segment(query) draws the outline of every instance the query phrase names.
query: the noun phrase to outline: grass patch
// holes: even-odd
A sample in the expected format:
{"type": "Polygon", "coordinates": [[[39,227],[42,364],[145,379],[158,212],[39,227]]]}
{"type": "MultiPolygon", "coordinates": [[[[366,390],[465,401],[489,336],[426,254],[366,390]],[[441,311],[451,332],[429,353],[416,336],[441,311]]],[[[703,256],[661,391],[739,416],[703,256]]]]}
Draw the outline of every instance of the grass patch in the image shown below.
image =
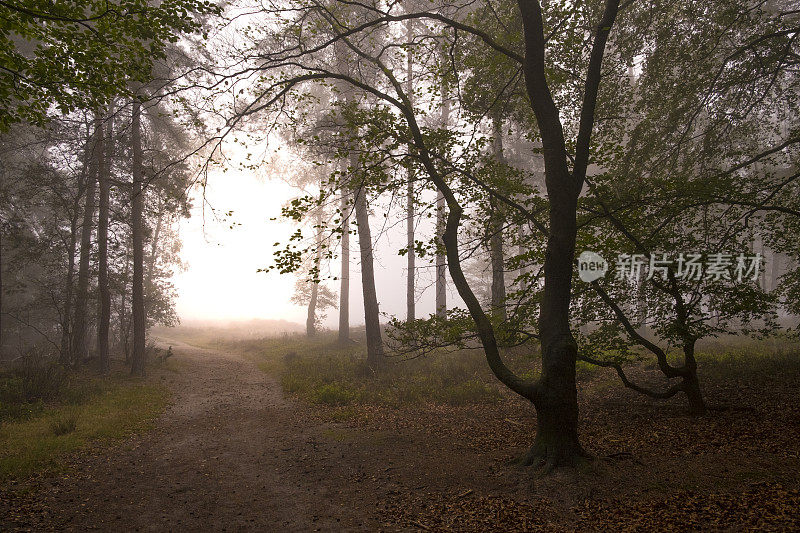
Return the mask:
{"type": "Polygon", "coordinates": [[[365,365],[365,355],[360,348],[342,348],[333,343],[322,341],[315,346],[297,350],[291,355],[282,359],[281,381],[285,389],[315,403],[338,406],[360,403],[394,406],[427,402],[454,405],[494,402],[502,396],[486,368],[486,364],[481,354],[466,352],[435,355],[430,357],[401,361],[392,361],[381,372],[373,372],[365,365]]]}
{"type": "Polygon", "coordinates": [[[75,410],[69,410],[69,411],[59,414],[50,421],[50,428],[53,435],[58,436],[65,435],[73,432],[77,428],[78,414],[75,410]]]}
{"type": "Polygon", "coordinates": [[[264,371],[278,377],[285,391],[296,395],[312,403],[339,407],[354,404],[367,404],[393,406],[426,402],[454,405],[495,402],[502,396],[496,380],[490,373],[482,352],[474,350],[438,354],[410,360],[390,359],[385,369],[377,373],[367,368],[364,343],[342,346],[337,343],[335,334],[322,334],[313,339],[298,335],[258,339],[236,340],[218,340],[208,346],[218,350],[231,350],[249,357],[264,371]]]}
{"type": "Polygon", "coordinates": [[[762,381],[771,379],[776,375],[782,375],[788,378],[800,379],[800,349],[786,349],[779,347],[773,350],[768,347],[744,347],[721,352],[701,352],[696,355],[701,373],[708,375],[713,375],[721,379],[732,380],[739,378],[762,381]]]}
{"type": "Polygon", "coordinates": [[[0,481],[26,478],[35,473],[58,469],[68,455],[97,442],[105,443],[124,438],[149,428],[166,405],[169,392],[164,388],[121,375],[105,378],[74,377],[58,396],[50,402],[37,401],[35,409],[25,416],[5,420],[0,427],[0,481]]]}

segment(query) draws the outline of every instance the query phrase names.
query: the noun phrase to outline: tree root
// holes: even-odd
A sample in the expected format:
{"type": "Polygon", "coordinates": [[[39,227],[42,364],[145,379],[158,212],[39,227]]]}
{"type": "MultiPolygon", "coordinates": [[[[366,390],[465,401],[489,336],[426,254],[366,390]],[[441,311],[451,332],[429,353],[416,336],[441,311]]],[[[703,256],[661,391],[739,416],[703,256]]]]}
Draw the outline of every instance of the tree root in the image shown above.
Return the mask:
{"type": "Polygon", "coordinates": [[[584,463],[593,458],[592,455],[585,451],[579,443],[573,442],[550,443],[550,445],[538,440],[531,448],[531,449],[519,459],[518,464],[522,467],[532,467],[538,470],[541,475],[545,475],[549,474],[559,467],[573,467],[584,463]]]}

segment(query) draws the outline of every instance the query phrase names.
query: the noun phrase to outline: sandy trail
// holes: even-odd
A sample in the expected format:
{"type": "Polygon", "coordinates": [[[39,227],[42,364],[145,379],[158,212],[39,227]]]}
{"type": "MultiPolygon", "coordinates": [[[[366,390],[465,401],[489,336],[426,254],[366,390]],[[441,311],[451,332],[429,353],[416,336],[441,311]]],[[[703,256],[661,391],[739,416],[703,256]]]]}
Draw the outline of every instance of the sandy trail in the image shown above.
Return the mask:
{"type": "Polygon", "coordinates": [[[34,529],[103,530],[259,530],[263,531],[374,530],[381,526],[368,518],[374,515],[375,500],[368,492],[360,495],[358,487],[341,486],[341,480],[347,477],[344,444],[322,437],[323,425],[303,422],[305,408],[285,398],[278,383],[250,362],[238,356],[201,349],[165,337],[160,343],[172,345],[179,372],[164,372],[164,379],[173,393],[173,403],[159,419],[156,429],[114,448],[78,460],[67,476],[44,481],[34,494],[39,517],[31,525],[34,529]],[[333,476],[328,475],[331,469],[339,470],[333,476]]]}

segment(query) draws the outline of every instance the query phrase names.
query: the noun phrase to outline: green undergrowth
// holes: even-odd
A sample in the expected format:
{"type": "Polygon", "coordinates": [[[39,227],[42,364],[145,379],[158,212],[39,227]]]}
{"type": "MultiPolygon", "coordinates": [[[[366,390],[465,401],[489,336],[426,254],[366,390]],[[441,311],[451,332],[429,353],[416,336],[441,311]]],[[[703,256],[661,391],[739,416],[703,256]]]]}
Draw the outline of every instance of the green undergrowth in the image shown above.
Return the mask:
{"type": "Polygon", "coordinates": [[[490,374],[482,352],[474,350],[437,354],[410,359],[388,356],[385,368],[375,372],[367,366],[364,344],[354,342],[345,346],[338,345],[335,334],[322,334],[312,339],[298,335],[285,337],[230,341],[218,341],[210,346],[236,351],[252,358],[263,371],[279,377],[284,390],[313,403],[340,406],[352,404],[367,404],[397,406],[404,404],[429,403],[456,405],[495,402],[502,398],[501,387],[490,374]]]}
{"type": "Polygon", "coordinates": [[[787,346],[768,346],[734,348],[723,352],[711,351],[697,353],[698,367],[701,373],[728,380],[742,378],[752,381],[771,378],[776,375],[782,375],[786,377],[795,376],[800,380],[800,349],[787,346]]]}
{"type": "Polygon", "coordinates": [[[23,479],[39,472],[59,469],[69,455],[82,449],[115,441],[150,428],[167,403],[169,395],[165,387],[118,373],[105,378],[64,373],[55,366],[51,369],[6,371],[0,375],[0,481],[23,479]]]}

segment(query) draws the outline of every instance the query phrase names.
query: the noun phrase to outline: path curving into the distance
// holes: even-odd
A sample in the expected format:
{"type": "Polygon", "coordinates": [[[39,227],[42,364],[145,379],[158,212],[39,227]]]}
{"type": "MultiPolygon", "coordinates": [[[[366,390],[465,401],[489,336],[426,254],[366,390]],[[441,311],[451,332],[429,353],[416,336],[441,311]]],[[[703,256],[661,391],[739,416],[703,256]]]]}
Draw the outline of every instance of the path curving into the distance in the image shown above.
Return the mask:
{"type": "Polygon", "coordinates": [[[321,437],[325,424],[303,422],[305,407],[284,397],[279,384],[249,361],[239,356],[194,347],[171,339],[160,339],[161,345],[172,345],[179,372],[165,372],[163,378],[173,393],[173,402],[159,419],[155,430],[93,455],[78,458],[65,476],[41,481],[31,496],[35,501],[27,528],[36,530],[189,531],[289,531],[374,530],[382,528],[374,519],[375,499],[368,494],[353,494],[359,488],[340,485],[342,471],[331,477],[326,470],[348,468],[336,460],[346,455],[345,444],[321,437]]]}

